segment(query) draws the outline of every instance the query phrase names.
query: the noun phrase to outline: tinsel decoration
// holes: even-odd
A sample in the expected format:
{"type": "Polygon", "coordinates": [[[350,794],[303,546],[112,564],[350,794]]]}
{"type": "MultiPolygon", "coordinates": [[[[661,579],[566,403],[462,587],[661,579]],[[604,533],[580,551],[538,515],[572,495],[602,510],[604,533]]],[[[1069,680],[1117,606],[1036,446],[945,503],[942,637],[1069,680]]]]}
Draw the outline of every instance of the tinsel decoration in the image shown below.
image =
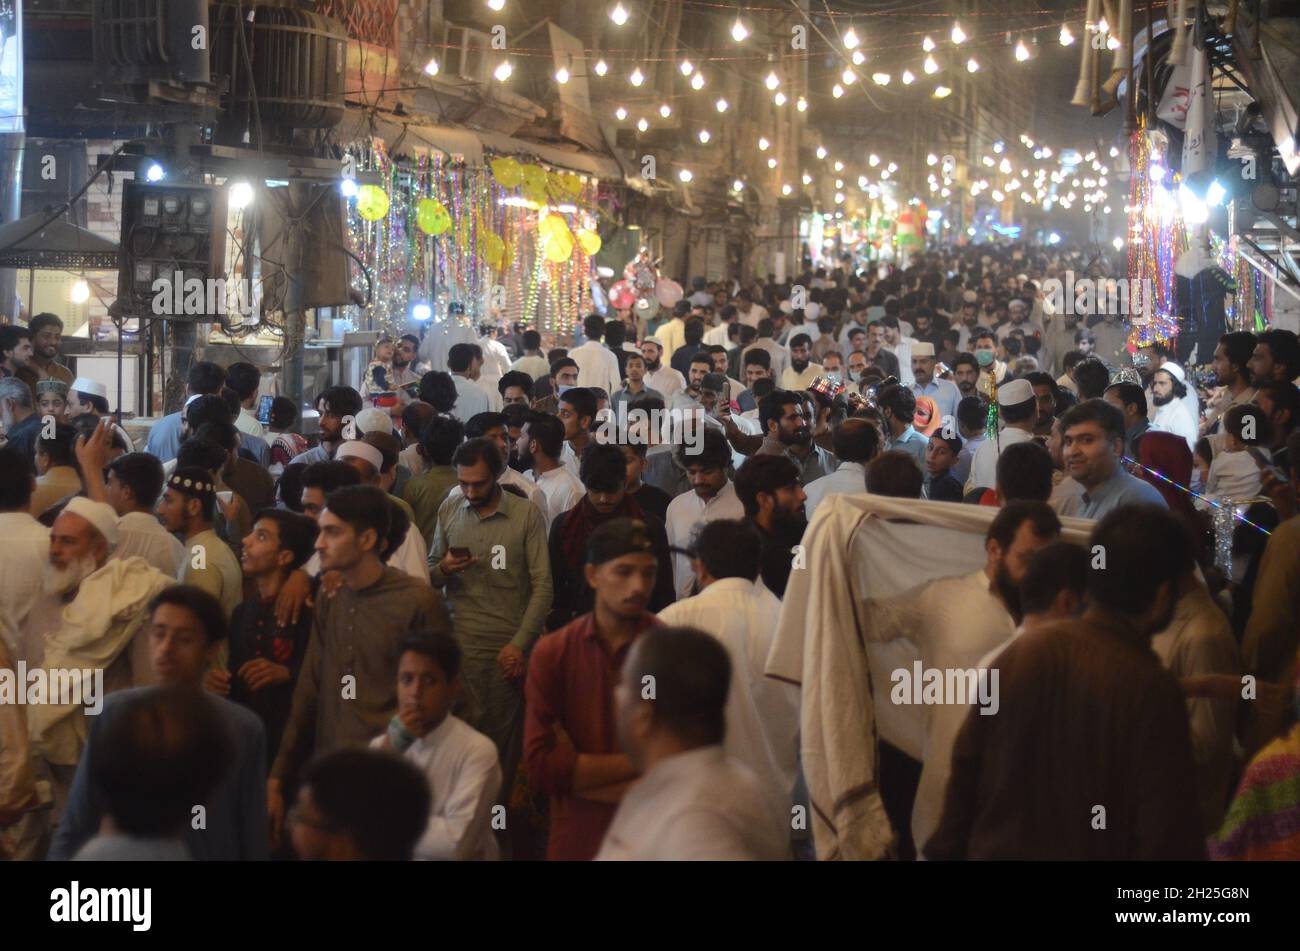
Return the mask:
{"type": "Polygon", "coordinates": [[[985,434],[987,439],[996,440],[998,435],[998,417],[997,384],[994,375],[990,372],[989,381],[989,405],[987,413],[985,434]]]}
{"type": "Polygon", "coordinates": [[[1225,300],[1225,316],[1228,327],[1232,330],[1260,333],[1271,324],[1273,283],[1267,280],[1238,250],[1240,238],[1235,234],[1225,241],[1221,236],[1211,234],[1211,248],[1220,269],[1213,272],[1231,296],[1225,300]]]}
{"type": "Polygon", "coordinates": [[[1142,123],[1130,139],[1129,154],[1131,168],[1128,235],[1128,276],[1131,288],[1150,289],[1150,301],[1143,293],[1143,305],[1149,309],[1137,322],[1129,315],[1129,345],[1132,350],[1156,341],[1172,341],[1178,332],[1175,263],[1189,244],[1175,195],[1165,180],[1170,174],[1167,170],[1156,182],[1151,179],[1152,166],[1164,168],[1164,154],[1156,150],[1155,142],[1142,123]]]}
{"type": "Polygon", "coordinates": [[[1215,540],[1215,564],[1226,577],[1231,577],[1233,564],[1233,537],[1235,525],[1235,508],[1229,504],[1217,504],[1213,512],[1213,524],[1215,540]]]}

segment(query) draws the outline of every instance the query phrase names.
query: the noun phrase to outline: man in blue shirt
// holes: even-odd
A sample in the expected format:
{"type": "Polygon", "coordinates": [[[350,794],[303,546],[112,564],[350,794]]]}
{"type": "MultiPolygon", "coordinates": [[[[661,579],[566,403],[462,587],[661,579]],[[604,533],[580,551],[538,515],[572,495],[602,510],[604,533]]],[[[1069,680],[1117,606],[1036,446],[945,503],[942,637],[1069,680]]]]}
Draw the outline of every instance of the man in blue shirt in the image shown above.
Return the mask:
{"type": "Polygon", "coordinates": [[[1149,504],[1167,509],[1167,503],[1153,485],[1128,473],[1120,463],[1124,449],[1125,425],[1123,412],[1103,399],[1093,398],[1072,407],[1061,419],[1065,472],[1084,487],[1078,517],[1099,519],[1119,506],[1132,503],[1149,504]]]}
{"type": "Polygon", "coordinates": [[[916,408],[916,397],[910,389],[900,384],[891,384],[879,390],[876,399],[887,426],[887,439],[886,450],[903,450],[913,455],[920,470],[924,473],[925,457],[928,438],[916,430],[913,424],[916,408]]]}
{"type": "MultiPolygon", "coordinates": [[[[163,417],[150,431],[145,450],[165,463],[176,458],[183,437],[182,426],[184,407],[182,410],[163,417]]],[[[199,362],[192,366],[187,376],[187,402],[201,395],[220,395],[226,381],[226,371],[212,362],[199,362]]]]}
{"type": "Polygon", "coordinates": [[[919,341],[911,346],[911,363],[914,382],[911,388],[915,396],[930,396],[936,402],[941,417],[955,417],[961,394],[954,382],[942,379],[936,379],[934,375],[937,359],[933,343],[919,341]]]}

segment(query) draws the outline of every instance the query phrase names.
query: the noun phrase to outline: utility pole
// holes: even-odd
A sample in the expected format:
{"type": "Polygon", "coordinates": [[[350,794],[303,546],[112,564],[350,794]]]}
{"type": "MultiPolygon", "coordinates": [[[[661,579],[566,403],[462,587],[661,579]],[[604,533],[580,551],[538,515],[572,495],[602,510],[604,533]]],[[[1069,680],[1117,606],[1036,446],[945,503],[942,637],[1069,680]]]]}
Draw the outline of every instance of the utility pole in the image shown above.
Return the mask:
{"type": "Polygon", "coordinates": [[[312,186],[302,181],[290,184],[290,205],[293,220],[287,222],[286,289],[284,316],[285,356],[281,372],[283,392],[301,410],[304,399],[304,353],[306,317],[303,305],[303,266],[305,261],[307,224],[301,217],[309,207],[312,196],[312,186]]]}

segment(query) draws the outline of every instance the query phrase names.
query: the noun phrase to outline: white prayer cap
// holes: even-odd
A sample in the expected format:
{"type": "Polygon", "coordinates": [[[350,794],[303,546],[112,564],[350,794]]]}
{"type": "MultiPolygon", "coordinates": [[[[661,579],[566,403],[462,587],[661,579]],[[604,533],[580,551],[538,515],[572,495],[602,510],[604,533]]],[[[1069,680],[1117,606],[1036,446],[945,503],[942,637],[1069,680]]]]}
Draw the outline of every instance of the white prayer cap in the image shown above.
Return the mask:
{"type": "Polygon", "coordinates": [[[657,337],[652,336],[642,339],[642,345],[649,343],[653,344],[658,347],[661,351],[665,349],[663,342],[657,337]]]}
{"type": "Polygon", "coordinates": [[[1176,379],[1181,382],[1186,382],[1186,374],[1182,367],[1172,362],[1167,361],[1156,369],[1162,370],[1167,372],[1176,379]]]}
{"type": "Polygon", "coordinates": [[[788,300],[782,300],[779,305],[779,309],[781,313],[788,315],[792,313],[793,309],[791,302],[788,300]]]}
{"type": "Polygon", "coordinates": [[[379,408],[371,407],[363,410],[355,416],[355,424],[358,431],[363,434],[375,432],[381,432],[391,435],[394,429],[391,417],[387,412],[379,408]]]}
{"type": "Polygon", "coordinates": [[[978,300],[978,294],[973,290],[966,290],[963,294],[963,301],[966,303],[976,303],[978,300]]]}
{"type": "Polygon", "coordinates": [[[82,393],[107,399],[108,394],[107,387],[101,382],[85,377],[78,377],[73,382],[71,390],[82,393]]]}
{"type": "Polygon", "coordinates": [[[597,267],[597,277],[604,279],[612,278],[614,276],[614,272],[611,268],[605,267],[597,267]]]}
{"type": "Polygon", "coordinates": [[[935,349],[932,343],[925,341],[921,341],[911,345],[911,357],[935,357],[935,349]]]}
{"type": "Polygon", "coordinates": [[[380,450],[369,444],[359,440],[354,440],[343,443],[336,452],[335,458],[340,461],[352,457],[363,459],[368,462],[379,472],[383,470],[383,456],[380,450]]]}
{"type": "Polygon", "coordinates": [[[1017,379],[1003,385],[997,389],[997,399],[1000,406],[1004,407],[1013,406],[1033,400],[1034,396],[1032,386],[1027,380],[1017,379]]]}
{"type": "Polygon", "coordinates": [[[116,548],[119,540],[119,534],[117,516],[112,507],[107,504],[93,501],[85,497],[75,496],[65,506],[62,512],[74,514],[84,519],[105,538],[110,548],[116,548]]]}
{"type": "Polygon", "coordinates": [[[820,316],[822,312],[821,304],[815,302],[809,302],[805,308],[805,315],[809,320],[816,321],[820,316]]]}

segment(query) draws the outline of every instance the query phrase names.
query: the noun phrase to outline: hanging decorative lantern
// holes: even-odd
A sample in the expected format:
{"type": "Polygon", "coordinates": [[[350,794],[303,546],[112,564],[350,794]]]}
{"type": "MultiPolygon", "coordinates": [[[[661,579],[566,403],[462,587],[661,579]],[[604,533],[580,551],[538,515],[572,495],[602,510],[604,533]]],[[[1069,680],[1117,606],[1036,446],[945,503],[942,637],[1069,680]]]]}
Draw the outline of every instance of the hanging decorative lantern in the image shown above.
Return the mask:
{"type": "Polygon", "coordinates": [[[364,219],[372,222],[379,221],[387,215],[390,208],[390,197],[379,185],[367,184],[361,186],[358,192],[356,207],[359,215],[364,219]]]}

